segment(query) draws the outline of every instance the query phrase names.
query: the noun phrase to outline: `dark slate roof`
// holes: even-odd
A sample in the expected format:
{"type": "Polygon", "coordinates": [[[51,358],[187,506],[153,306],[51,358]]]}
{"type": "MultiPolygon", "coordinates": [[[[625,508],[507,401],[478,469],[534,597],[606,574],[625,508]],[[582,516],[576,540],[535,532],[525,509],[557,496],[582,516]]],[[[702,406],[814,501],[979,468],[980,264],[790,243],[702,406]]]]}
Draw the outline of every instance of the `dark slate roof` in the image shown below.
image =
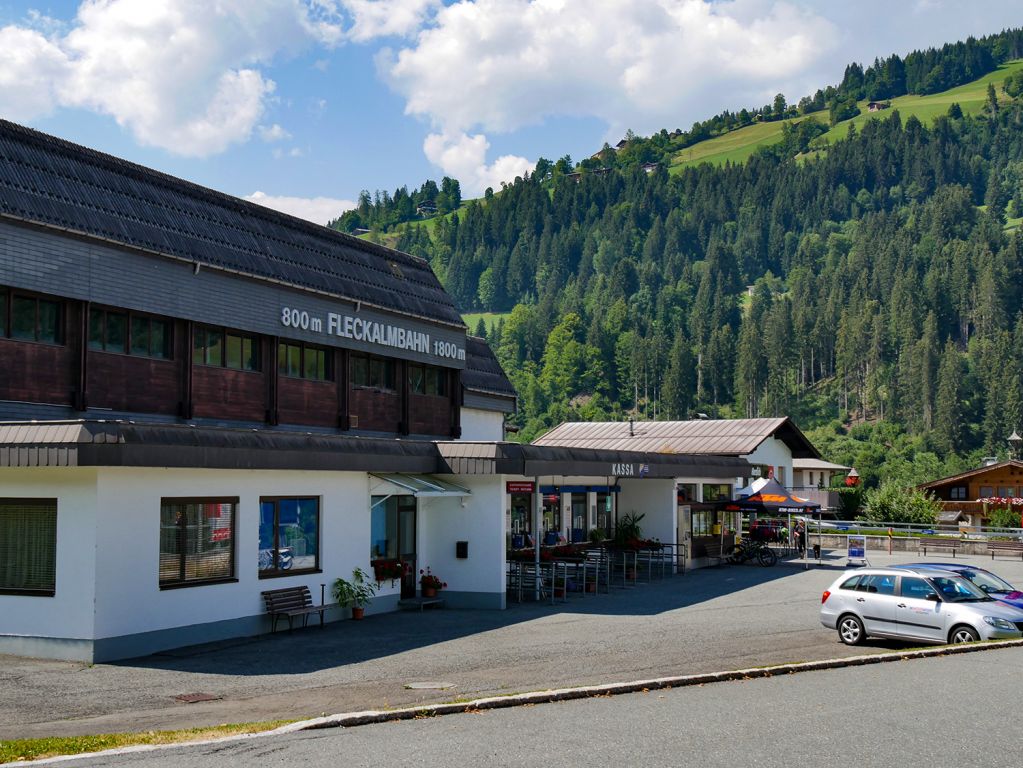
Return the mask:
{"type": "Polygon", "coordinates": [[[133,248],[324,293],[400,313],[459,326],[464,325],[452,301],[424,260],[353,237],[0,119],[0,216],[70,231],[133,248]]]}
{"type": "Polygon", "coordinates": [[[473,336],[467,336],[466,345],[466,366],[462,373],[461,381],[466,390],[516,399],[517,394],[496,357],[484,339],[473,336]]]}

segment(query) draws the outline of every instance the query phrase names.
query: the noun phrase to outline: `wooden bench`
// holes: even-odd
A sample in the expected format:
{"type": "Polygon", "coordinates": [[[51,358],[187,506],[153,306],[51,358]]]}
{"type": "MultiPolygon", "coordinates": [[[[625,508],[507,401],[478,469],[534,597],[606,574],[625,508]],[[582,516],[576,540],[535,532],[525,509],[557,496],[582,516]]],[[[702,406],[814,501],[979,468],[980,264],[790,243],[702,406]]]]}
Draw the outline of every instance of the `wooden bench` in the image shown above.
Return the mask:
{"type": "Polygon", "coordinates": [[[962,540],[958,539],[937,537],[931,538],[924,537],[918,539],[918,550],[923,552],[926,557],[927,549],[938,550],[951,550],[954,558],[958,549],[962,545],[962,540]]]}
{"type": "Polygon", "coordinates": [[[987,549],[991,554],[992,561],[996,553],[1012,555],[1019,554],[1023,561],[1023,542],[1019,541],[987,541],[987,549]]]}
{"type": "Polygon", "coordinates": [[[714,541],[701,545],[702,552],[694,553],[694,558],[701,558],[715,559],[721,562],[730,558],[735,543],[729,542],[714,541]]]}
{"type": "Polygon", "coordinates": [[[313,605],[309,588],[305,586],[296,586],[264,591],[261,593],[264,599],[266,609],[272,620],[272,632],[276,632],[278,620],[282,617],[287,617],[289,624],[289,631],[293,630],[294,619],[300,615],[303,619],[303,627],[307,625],[309,614],[319,613],[320,627],[324,627],[324,616],[325,610],[336,605],[330,604],[313,605]]]}

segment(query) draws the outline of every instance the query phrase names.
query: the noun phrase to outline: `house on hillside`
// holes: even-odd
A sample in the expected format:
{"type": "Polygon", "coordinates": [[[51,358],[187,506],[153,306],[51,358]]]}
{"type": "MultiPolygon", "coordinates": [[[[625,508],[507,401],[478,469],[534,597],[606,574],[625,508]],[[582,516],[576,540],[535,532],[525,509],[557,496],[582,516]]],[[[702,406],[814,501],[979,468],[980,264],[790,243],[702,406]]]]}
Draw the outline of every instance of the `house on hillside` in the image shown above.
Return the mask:
{"type": "Polygon", "coordinates": [[[618,152],[628,146],[629,141],[624,138],[618,142],[614,145],[614,149],[618,152]]]}
{"type": "Polygon", "coordinates": [[[919,489],[930,492],[941,501],[943,509],[938,522],[947,525],[958,525],[962,528],[978,527],[984,525],[993,509],[1010,508],[1018,512],[1023,510],[1023,461],[1013,460],[999,462],[992,460],[984,466],[955,475],[919,485],[919,489]]]}
{"type": "Polygon", "coordinates": [[[891,108],[891,102],[886,100],[886,101],[869,101],[867,107],[868,112],[877,112],[891,108]]]}
{"type": "Polygon", "coordinates": [[[656,171],[660,166],[660,164],[655,162],[649,162],[641,164],[641,168],[645,173],[650,174],[656,171]]]}
{"type": "Polygon", "coordinates": [[[437,205],[432,201],[425,201],[417,205],[416,211],[417,215],[424,216],[431,216],[437,213],[437,205]]]}

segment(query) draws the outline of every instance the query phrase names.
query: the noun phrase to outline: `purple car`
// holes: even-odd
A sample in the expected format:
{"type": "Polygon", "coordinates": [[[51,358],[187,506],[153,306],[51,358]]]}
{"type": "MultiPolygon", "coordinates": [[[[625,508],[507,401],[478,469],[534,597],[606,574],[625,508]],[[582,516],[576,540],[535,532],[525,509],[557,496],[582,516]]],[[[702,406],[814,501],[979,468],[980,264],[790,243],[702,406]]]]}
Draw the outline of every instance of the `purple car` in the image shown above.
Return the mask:
{"type": "Polygon", "coordinates": [[[1023,609],[1023,593],[993,573],[984,569],[968,565],[952,563],[929,563],[900,564],[892,567],[919,570],[937,570],[955,573],[968,580],[986,593],[998,600],[1019,609],[1023,609]]]}

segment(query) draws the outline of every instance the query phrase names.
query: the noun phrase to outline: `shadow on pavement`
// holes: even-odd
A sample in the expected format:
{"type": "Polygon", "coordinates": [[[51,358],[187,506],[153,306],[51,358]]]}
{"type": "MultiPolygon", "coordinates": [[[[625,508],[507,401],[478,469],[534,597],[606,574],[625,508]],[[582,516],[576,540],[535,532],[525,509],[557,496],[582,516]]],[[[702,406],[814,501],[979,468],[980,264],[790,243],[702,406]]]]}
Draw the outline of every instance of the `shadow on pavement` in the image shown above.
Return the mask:
{"type": "MultiPolygon", "coordinates": [[[[506,611],[435,609],[424,611],[403,611],[368,615],[365,620],[328,623],[322,630],[313,619],[306,628],[177,649],[150,656],[108,663],[118,667],[246,676],[297,675],[388,657],[432,645],[550,617],[585,616],[654,616],[706,602],[772,582],[796,578],[805,573],[803,565],[784,561],[769,569],[753,565],[723,565],[640,583],[634,587],[618,588],[597,595],[569,592],[568,602],[508,602],[506,611]]],[[[844,569],[830,565],[812,566],[812,570],[844,569]]]]}

